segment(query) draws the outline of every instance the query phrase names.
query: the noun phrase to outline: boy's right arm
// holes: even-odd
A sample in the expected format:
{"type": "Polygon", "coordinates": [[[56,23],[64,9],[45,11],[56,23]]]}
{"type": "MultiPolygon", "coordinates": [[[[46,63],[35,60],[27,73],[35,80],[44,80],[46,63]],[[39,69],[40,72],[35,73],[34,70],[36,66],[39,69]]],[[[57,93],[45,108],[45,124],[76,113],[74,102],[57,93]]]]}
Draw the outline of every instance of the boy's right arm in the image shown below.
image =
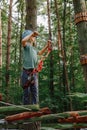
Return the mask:
{"type": "Polygon", "coordinates": [[[51,46],[52,41],[50,40],[48,40],[47,43],[43,49],[38,52],[38,55],[43,55],[43,54],[47,49],[48,48],[52,47],[51,46]]]}

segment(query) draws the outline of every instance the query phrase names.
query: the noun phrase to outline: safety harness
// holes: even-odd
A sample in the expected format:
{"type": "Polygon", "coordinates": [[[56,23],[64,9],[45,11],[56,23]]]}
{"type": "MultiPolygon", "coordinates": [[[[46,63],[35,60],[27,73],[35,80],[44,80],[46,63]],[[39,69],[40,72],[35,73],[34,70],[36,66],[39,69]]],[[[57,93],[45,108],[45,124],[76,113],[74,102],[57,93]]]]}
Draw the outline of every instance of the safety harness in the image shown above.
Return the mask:
{"type": "MultiPolygon", "coordinates": [[[[51,46],[47,48],[47,54],[46,55],[41,57],[40,61],[38,63],[37,68],[34,69],[30,72],[29,73],[28,79],[27,80],[23,87],[24,89],[30,86],[32,85],[30,84],[34,84],[34,78],[33,74],[38,72],[42,72],[41,71],[43,67],[44,61],[46,58],[47,56],[48,58],[48,56],[52,50],[52,47],[51,46]]],[[[27,73],[28,75],[28,71],[26,71],[27,73]]]]}

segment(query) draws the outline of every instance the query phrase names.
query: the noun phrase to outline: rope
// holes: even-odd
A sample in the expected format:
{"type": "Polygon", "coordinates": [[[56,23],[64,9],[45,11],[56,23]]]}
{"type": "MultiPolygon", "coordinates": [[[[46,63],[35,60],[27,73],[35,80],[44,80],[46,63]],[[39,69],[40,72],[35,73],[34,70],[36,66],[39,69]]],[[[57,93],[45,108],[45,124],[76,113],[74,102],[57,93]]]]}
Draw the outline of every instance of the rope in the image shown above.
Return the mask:
{"type": "MultiPolygon", "coordinates": [[[[34,69],[33,73],[38,72],[40,72],[42,70],[44,61],[48,56],[52,50],[52,47],[51,46],[47,48],[47,52],[44,57],[43,55],[40,60],[36,69],[34,69]]],[[[51,42],[50,39],[49,41],[51,42]]]]}
{"type": "Polygon", "coordinates": [[[0,101],[0,103],[5,104],[3,105],[13,106],[19,108],[21,108],[25,110],[31,111],[31,109],[21,106],[18,106],[14,104],[3,102],[5,101],[0,101]]]}

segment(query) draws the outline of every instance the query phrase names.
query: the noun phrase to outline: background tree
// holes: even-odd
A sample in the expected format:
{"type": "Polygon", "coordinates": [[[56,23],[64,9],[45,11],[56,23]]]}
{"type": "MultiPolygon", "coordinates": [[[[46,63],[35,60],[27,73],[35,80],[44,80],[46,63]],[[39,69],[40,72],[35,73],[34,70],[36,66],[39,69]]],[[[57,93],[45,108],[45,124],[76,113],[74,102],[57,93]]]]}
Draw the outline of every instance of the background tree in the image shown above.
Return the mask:
{"type": "Polygon", "coordinates": [[[37,30],[37,0],[26,0],[26,29],[35,30],[37,30]]]}
{"type": "Polygon", "coordinates": [[[87,61],[86,63],[87,55],[87,43],[86,45],[87,41],[87,20],[85,18],[87,17],[86,12],[86,5],[85,0],[76,0],[78,1],[73,0],[75,15],[75,20],[77,27],[78,38],[79,48],[81,57],[80,61],[81,59],[81,62],[83,69],[85,80],[85,84],[86,92],[87,94],[87,61]]]}
{"type": "Polygon", "coordinates": [[[8,26],[8,30],[7,43],[7,48],[6,61],[6,85],[7,89],[6,87],[6,92],[7,98],[6,99],[8,102],[9,98],[9,84],[10,86],[9,82],[10,78],[9,79],[10,73],[9,74],[10,70],[10,54],[11,40],[11,29],[12,23],[11,25],[12,13],[12,0],[10,0],[9,9],[9,15],[8,26]]]}
{"type": "MultiPolygon", "coordinates": [[[[49,80],[50,78],[49,84],[50,98],[53,99],[54,95],[54,91],[53,78],[53,55],[51,51],[50,58],[50,75],[49,80]]],[[[50,2],[51,1],[47,0],[47,8],[48,22],[48,33],[49,31],[48,36],[49,34],[49,38],[52,42],[52,38],[51,25],[51,11],[50,2]]],[[[53,103],[53,100],[52,101],[53,103]]]]}
{"type": "Polygon", "coordinates": [[[2,22],[1,17],[1,8],[0,10],[0,87],[2,87],[2,29],[1,20],[2,22]]]}
{"type": "MultiPolygon", "coordinates": [[[[32,30],[33,31],[37,30],[37,0],[26,0],[26,22],[25,29],[32,30]]],[[[25,130],[28,129],[36,130],[40,130],[40,122],[35,122],[33,123],[29,123],[27,128],[26,124],[25,126],[25,130]]]]}

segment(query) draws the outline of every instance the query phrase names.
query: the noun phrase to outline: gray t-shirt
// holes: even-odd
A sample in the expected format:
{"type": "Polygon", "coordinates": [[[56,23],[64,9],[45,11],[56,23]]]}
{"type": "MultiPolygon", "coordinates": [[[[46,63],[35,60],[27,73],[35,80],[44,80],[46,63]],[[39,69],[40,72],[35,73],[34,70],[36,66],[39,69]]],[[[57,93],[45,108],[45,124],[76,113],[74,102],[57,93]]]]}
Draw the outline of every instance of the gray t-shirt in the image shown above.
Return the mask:
{"type": "Polygon", "coordinates": [[[37,52],[38,52],[36,48],[29,44],[28,44],[24,47],[23,48],[23,68],[28,69],[32,68],[36,68],[37,66],[37,52]]]}

